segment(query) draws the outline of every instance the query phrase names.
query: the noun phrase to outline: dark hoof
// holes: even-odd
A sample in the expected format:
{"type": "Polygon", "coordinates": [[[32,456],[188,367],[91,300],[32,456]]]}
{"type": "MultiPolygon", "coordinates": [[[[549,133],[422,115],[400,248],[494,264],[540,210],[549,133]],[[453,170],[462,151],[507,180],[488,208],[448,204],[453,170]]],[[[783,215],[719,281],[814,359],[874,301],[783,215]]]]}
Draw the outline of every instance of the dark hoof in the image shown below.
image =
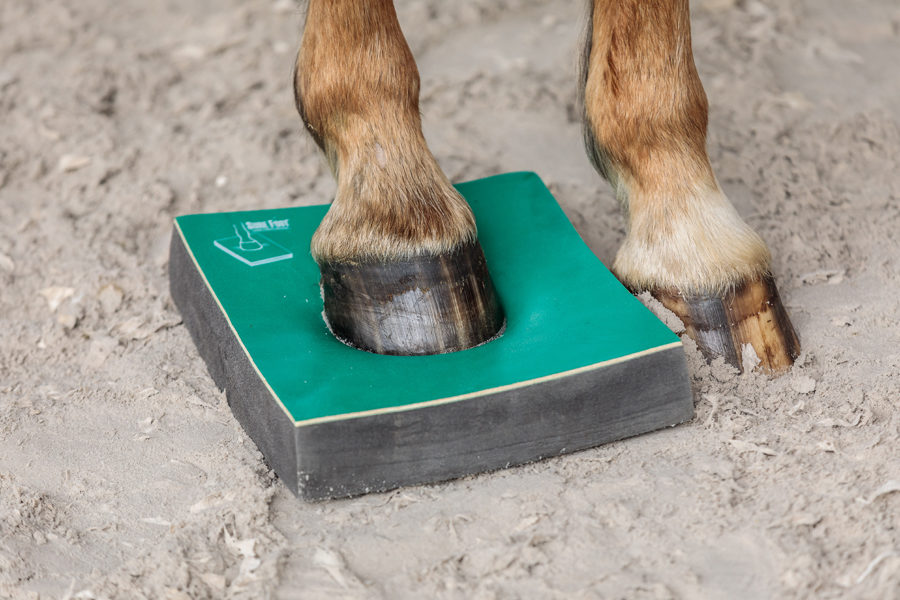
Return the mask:
{"type": "Polygon", "coordinates": [[[800,343],[781,301],[773,277],[769,275],[757,280],[741,284],[721,296],[687,295],[667,290],[652,292],[656,298],[683,321],[687,332],[708,359],[723,356],[726,361],[743,371],[745,347],[748,343],[758,356],[760,367],[771,373],[782,372],[790,368],[800,351],[800,343]]]}
{"type": "Polygon", "coordinates": [[[504,325],[504,315],[491,280],[480,244],[476,242],[460,247],[448,255],[424,256],[396,261],[347,263],[321,262],[320,267],[326,320],[333,334],[348,345],[375,353],[397,355],[424,355],[459,351],[479,345],[495,337],[504,325]]]}

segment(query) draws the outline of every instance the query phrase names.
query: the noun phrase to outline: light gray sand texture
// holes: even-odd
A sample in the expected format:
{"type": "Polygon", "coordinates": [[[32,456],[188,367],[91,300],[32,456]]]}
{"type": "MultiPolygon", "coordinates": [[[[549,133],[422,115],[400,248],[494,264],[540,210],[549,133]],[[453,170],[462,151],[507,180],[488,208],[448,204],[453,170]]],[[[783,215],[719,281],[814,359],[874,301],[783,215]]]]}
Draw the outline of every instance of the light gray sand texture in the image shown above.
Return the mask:
{"type": "MultiPolygon", "coordinates": [[[[519,597],[736,598],[895,598],[900,592],[900,243],[900,9],[894,0],[698,0],[693,6],[695,53],[711,104],[710,153],[724,189],[772,247],[781,290],[806,351],[792,372],[779,379],[737,375],[722,364],[706,365],[690,350],[697,416],[690,425],[521,468],[345,501],[303,505],[273,478],[217,393],[168,297],[165,263],[173,215],[328,202],[335,186],[293,109],[289,79],[301,16],[292,3],[281,0],[170,3],[18,0],[0,3],[0,434],[0,598],[515,598],[519,597]]],[[[401,17],[421,69],[426,134],[439,161],[455,182],[522,168],[539,171],[596,254],[609,264],[625,231],[616,204],[583,155],[573,86],[581,3],[528,0],[401,1],[401,17]]]]}

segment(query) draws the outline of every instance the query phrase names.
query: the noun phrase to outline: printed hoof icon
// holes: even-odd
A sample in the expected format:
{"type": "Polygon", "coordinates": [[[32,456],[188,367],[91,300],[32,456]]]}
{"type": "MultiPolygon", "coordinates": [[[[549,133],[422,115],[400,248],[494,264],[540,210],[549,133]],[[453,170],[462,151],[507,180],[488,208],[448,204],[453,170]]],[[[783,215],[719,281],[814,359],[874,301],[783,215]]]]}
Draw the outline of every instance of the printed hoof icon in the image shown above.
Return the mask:
{"type": "Polygon", "coordinates": [[[244,224],[234,225],[234,230],[239,239],[239,247],[242,252],[252,252],[260,250],[263,248],[263,244],[257,240],[253,238],[247,230],[244,224]]]}

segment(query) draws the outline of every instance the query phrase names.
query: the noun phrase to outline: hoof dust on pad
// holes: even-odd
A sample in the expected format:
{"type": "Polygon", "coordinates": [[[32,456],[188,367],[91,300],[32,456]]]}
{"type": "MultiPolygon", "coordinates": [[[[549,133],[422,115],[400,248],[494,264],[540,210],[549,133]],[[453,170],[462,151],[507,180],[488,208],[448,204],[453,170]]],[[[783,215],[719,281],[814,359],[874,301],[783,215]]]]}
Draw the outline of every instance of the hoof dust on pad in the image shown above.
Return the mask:
{"type": "Polygon", "coordinates": [[[693,413],[688,373],[680,340],[615,279],[583,242],[538,176],[528,172],[506,174],[457,185],[475,213],[482,246],[508,320],[502,337],[465,351],[429,356],[385,356],[348,347],[332,336],[323,320],[319,269],[309,252],[310,239],[329,206],[181,216],[175,220],[170,259],[171,294],[216,385],[225,390],[231,410],[279,476],[294,493],[309,500],[389,490],[398,486],[440,481],[580,450],[686,421],[693,413]]]}

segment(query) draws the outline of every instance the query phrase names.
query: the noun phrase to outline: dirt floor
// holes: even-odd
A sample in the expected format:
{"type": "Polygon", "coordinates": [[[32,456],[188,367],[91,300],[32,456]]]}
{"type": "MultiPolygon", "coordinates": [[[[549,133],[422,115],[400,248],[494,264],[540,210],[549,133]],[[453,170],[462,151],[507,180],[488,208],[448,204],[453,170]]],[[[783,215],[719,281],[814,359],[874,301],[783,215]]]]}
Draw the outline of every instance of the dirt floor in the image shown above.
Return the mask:
{"type": "MultiPolygon", "coordinates": [[[[900,598],[900,137],[900,10],[895,0],[696,0],[693,5],[695,55],[711,104],[709,150],[720,181],[741,213],[772,246],[780,288],[805,350],[792,372],[775,380],[704,363],[689,348],[697,415],[690,424],[568,456],[448,483],[317,504],[300,503],[274,478],[214,387],[169,298],[166,265],[173,215],[329,202],[335,186],[293,108],[289,77],[303,15],[290,0],[198,0],[191,2],[19,0],[0,3],[0,466],[0,597],[25,598],[796,598],[900,598]]],[[[455,182],[523,168],[541,174],[591,248],[609,265],[625,231],[618,206],[583,154],[574,86],[582,3],[557,0],[406,0],[397,5],[420,67],[426,135],[439,161],[455,182]]]]}

